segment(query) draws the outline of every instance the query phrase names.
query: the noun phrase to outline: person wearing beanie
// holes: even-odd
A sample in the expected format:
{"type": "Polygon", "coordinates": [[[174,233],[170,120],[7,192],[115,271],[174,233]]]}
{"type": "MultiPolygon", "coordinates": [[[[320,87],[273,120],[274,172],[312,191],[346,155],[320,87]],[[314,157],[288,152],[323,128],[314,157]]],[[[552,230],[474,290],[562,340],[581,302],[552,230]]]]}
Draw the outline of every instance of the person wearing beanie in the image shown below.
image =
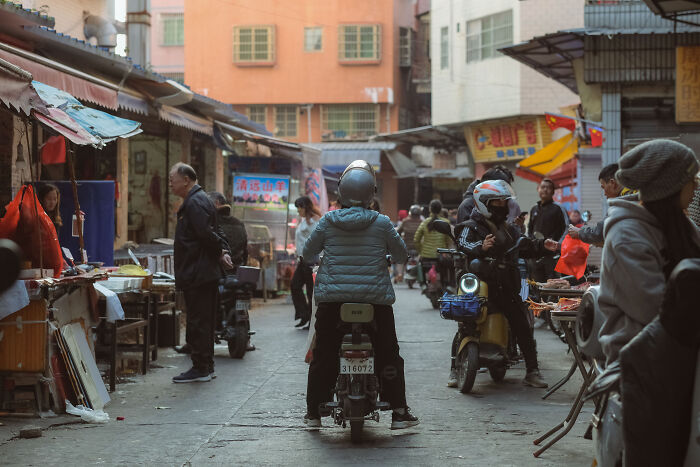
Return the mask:
{"type": "Polygon", "coordinates": [[[608,200],[609,210],[604,229],[605,240],[601,272],[599,306],[606,318],[598,337],[609,364],[617,360],[621,349],[658,315],[670,273],[679,262],[686,258],[700,258],[700,232],[685,213],[698,186],[697,176],[700,166],[694,152],[683,144],[669,140],[653,140],[637,146],[622,156],[616,176],[618,184],[638,191],[639,201],[617,198],[608,200]]]}

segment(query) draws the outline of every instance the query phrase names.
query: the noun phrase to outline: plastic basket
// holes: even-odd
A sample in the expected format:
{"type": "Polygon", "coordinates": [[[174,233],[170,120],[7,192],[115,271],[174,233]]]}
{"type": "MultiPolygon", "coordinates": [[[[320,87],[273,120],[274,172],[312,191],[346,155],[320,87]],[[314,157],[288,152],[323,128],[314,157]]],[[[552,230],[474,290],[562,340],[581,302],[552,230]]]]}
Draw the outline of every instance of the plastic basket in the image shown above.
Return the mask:
{"type": "Polygon", "coordinates": [[[459,321],[464,321],[475,320],[478,316],[481,308],[481,304],[479,298],[472,295],[455,295],[446,293],[439,299],[440,309],[440,316],[444,319],[459,321]]]}

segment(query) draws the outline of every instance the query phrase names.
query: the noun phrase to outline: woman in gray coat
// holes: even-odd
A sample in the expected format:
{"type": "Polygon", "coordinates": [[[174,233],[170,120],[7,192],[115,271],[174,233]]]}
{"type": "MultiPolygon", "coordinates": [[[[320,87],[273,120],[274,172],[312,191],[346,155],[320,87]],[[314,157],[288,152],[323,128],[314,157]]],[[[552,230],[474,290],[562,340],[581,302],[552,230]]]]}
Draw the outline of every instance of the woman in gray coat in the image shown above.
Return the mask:
{"type": "Polygon", "coordinates": [[[319,404],[332,401],[338,370],[338,359],[343,333],[338,327],[340,320],[340,307],[345,301],[374,304],[376,330],[371,337],[374,346],[377,372],[380,378],[381,398],[393,407],[392,430],[418,425],[418,419],[410,413],[406,403],[404,372],[404,362],[400,355],[392,307],[395,297],[388,270],[387,255],[397,262],[405,262],[408,256],[405,245],[388,217],[368,208],[376,192],[376,179],[372,167],[364,161],[355,161],[349,165],[340,178],[338,192],[343,209],[332,211],[323,216],[303,247],[303,257],[314,257],[324,251],[317,274],[314,293],[318,306],[315,325],[316,339],[308,375],[306,424],[314,429],[321,426],[319,404]]]}
{"type": "Polygon", "coordinates": [[[620,349],[634,337],[659,314],[667,280],[672,270],[682,259],[700,257],[700,232],[685,214],[697,187],[698,161],[691,149],[677,142],[668,140],[655,140],[640,145],[629,151],[620,159],[616,179],[621,185],[639,191],[639,201],[611,199],[605,227],[605,242],[603,251],[599,305],[606,319],[598,335],[608,364],[618,359],[620,349]]]}

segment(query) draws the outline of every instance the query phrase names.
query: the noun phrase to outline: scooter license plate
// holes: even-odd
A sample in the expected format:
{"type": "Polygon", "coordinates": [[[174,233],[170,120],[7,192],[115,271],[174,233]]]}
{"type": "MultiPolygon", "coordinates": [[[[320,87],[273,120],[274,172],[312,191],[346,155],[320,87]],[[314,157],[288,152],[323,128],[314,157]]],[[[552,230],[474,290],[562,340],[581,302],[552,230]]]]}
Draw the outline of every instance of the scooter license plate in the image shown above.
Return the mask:
{"type": "Polygon", "coordinates": [[[374,374],[374,357],[362,358],[340,358],[340,374],[374,374]]]}
{"type": "Polygon", "coordinates": [[[241,310],[248,311],[250,308],[250,301],[248,300],[239,300],[237,301],[236,302],[235,309],[237,310],[241,310]]]}

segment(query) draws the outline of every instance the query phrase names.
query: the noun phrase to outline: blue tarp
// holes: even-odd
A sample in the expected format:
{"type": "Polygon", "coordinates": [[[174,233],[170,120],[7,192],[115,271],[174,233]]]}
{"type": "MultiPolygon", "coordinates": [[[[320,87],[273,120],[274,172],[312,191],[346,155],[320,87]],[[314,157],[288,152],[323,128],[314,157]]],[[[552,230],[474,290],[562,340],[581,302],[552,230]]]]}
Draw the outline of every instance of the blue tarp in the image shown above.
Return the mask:
{"type": "MultiPolygon", "coordinates": [[[[100,261],[109,266],[113,265],[115,225],[114,215],[115,209],[114,205],[115,185],[113,181],[85,181],[79,180],[77,188],[81,211],[85,213],[84,230],[83,234],[85,248],[87,252],[89,261],[100,261]]],[[[63,227],[57,232],[60,245],[69,249],[75,259],[80,258],[78,237],[72,237],[72,220],[75,213],[72,185],[70,181],[50,181],[59,188],[61,195],[60,213],[63,220],[63,227]]]]}
{"type": "Polygon", "coordinates": [[[111,141],[118,137],[128,137],[141,132],[139,122],[121,118],[83,105],[69,93],[37,81],[31,82],[40,97],[48,105],[61,109],[86,130],[104,143],[111,141]]]}

